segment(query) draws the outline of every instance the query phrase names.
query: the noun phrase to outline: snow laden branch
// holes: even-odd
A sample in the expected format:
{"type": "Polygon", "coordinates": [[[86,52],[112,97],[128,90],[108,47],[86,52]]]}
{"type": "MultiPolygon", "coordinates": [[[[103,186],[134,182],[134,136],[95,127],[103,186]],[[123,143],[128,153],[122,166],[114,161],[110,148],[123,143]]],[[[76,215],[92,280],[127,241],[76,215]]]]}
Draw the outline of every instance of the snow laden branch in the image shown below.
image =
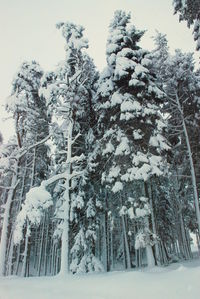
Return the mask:
{"type": "MultiPolygon", "coordinates": [[[[84,174],[84,171],[77,172],[75,171],[70,175],[69,176],[67,171],[64,172],[60,174],[55,175],[47,180],[43,181],[41,184],[41,186],[44,186],[46,188],[59,180],[64,180],[69,179],[69,180],[77,176],[80,176],[84,174]]],[[[74,158],[73,161],[74,163],[74,158]]]]}
{"type": "MultiPolygon", "coordinates": [[[[69,175],[67,170],[63,173],[55,175],[47,180],[43,181],[39,187],[31,188],[29,192],[27,193],[25,203],[24,203],[20,212],[17,217],[15,233],[14,234],[14,242],[19,243],[23,238],[23,228],[27,220],[30,225],[34,225],[38,226],[40,223],[44,214],[45,210],[47,210],[53,203],[50,193],[46,189],[46,188],[59,180],[64,180],[68,181],[77,176],[83,175],[84,171],[77,172],[75,171],[69,175]]],[[[75,156],[72,160],[74,161],[75,156]]]]}
{"type": "MultiPolygon", "coordinates": [[[[16,223],[16,227],[14,233],[14,240],[15,244],[20,243],[20,242],[23,238],[23,229],[26,222],[28,222],[29,225],[33,225],[37,226],[39,225],[44,214],[44,211],[50,207],[53,203],[51,196],[51,194],[45,189],[44,185],[40,185],[42,186],[32,188],[26,195],[26,199],[23,205],[22,204],[22,208],[17,217],[16,223]]],[[[30,234],[30,229],[29,232],[30,234]]]]}
{"type": "Polygon", "coordinates": [[[71,144],[73,145],[76,141],[81,135],[80,131],[74,138],[75,139],[73,139],[71,144]]]}
{"type": "Polygon", "coordinates": [[[47,141],[52,137],[52,133],[50,134],[41,140],[31,145],[26,148],[22,148],[24,149],[16,155],[14,156],[10,155],[12,156],[9,156],[9,159],[13,159],[18,160],[22,158],[24,156],[31,150],[43,144],[47,141]]]}
{"type": "Polygon", "coordinates": [[[47,141],[52,137],[52,134],[50,134],[43,139],[39,141],[38,142],[31,145],[27,148],[22,151],[22,152],[17,155],[18,160],[19,159],[21,158],[28,152],[32,149],[38,146],[43,144],[47,141]]]}

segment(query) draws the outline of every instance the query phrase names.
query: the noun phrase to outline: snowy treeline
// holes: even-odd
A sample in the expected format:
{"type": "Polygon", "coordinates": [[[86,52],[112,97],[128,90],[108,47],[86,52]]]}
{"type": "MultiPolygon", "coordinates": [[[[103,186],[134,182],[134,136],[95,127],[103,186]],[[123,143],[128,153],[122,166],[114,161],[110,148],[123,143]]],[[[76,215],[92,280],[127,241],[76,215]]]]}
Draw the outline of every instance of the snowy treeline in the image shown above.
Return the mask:
{"type": "Polygon", "coordinates": [[[1,233],[0,254],[0,274],[28,276],[82,273],[168,264],[179,260],[192,258],[191,245],[191,233],[195,234],[199,243],[200,223],[199,198],[200,178],[199,166],[200,140],[200,70],[195,70],[192,54],[176,50],[175,55],[169,53],[166,36],[157,32],[155,38],[155,49],[151,52],[141,48],[139,42],[144,33],[131,24],[131,15],[122,11],[116,11],[110,25],[106,51],[107,67],[99,74],[92,60],[87,53],[88,41],[84,36],[84,27],[70,23],[60,23],[56,26],[61,32],[66,42],[66,59],[60,62],[54,71],[44,72],[36,61],[23,62],[13,79],[11,96],[7,100],[6,108],[13,116],[15,124],[15,136],[7,143],[2,143],[0,149],[0,198],[1,210],[0,229],[1,233]]]}

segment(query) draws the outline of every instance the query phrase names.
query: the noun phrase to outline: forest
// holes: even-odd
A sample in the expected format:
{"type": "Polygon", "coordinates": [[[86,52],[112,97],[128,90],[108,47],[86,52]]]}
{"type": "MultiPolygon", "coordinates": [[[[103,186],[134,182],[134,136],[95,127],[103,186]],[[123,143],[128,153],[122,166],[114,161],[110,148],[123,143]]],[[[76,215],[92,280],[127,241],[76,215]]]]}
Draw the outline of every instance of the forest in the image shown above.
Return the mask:
{"type": "MultiPolygon", "coordinates": [[[[110,23],[107,41],[106,55],[107,67],[100,73],[86,50],[90,44],[85,36],[83,27],[70,22],[60,22],[55,25],[65,40],[65,60],[58,62],[56,70],[45,72],[37,61],[23,61],[12,80],[12,91],[6,102],[6,109],[12,116],[15,126],[15,134],[6,144],[0,135],[0,276],[16,275],[24,277],[33,276],[48,276],[110,271],[159,266],[164,266],[195,258],[191,249],[193,241],[191,235],[195,236],[200,253],[200,210],[199,203],[200,179],[200,70],[193,58],[193,53],[184,53],[178,48],[174,54],[170,53],[166,35],[157,31],[154,37],[154,48],[151,52],[140,47],[140,42],[145,32],[135,27],[131,19],[131,14],[121,10],[116,10],[110,23]]],[[[175,2],[175,11],[180,14],[180,19],[188,19],[188,25],[193,24],[195,18],[186,10],[181,11],[180,0],[175,2]]],[[[200,50],[200,22],[198,18],[193,29],[197,50],[200,50]]]]}

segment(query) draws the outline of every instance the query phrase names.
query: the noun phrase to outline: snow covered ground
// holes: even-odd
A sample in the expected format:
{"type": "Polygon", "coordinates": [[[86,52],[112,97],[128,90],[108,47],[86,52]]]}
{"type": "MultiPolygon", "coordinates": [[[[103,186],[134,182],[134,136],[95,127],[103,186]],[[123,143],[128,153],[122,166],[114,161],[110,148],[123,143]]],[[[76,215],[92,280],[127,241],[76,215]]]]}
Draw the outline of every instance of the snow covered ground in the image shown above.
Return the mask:
{"type": "Polygon", "coordinates": [[[200,260],[179,264],[174,264],[168,267],[157,267],[153,269],[136,270],[127,272],[115,272],[91,275],[70,276],[66,278],[56,277],[23,278],[15,277],[0,278],[0,299],[148,299],[193,299],[200,298],[200,260]]]}

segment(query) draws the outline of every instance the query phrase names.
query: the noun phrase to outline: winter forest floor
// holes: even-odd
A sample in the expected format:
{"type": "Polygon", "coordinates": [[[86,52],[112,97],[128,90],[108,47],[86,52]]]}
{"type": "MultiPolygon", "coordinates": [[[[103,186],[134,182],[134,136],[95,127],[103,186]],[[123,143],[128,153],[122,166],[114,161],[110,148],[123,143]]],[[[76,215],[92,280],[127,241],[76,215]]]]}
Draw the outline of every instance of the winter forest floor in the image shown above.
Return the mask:
{"type": "Polygon", "coordinates": [[[66,278],[57,277],[32,277],[28,278],[8,277],[0,279],[0,299],[148,299],[192,299],[199,298],[200,288],[200,260],[197,259],[190,262],[177,263],[167,267],[156,267],[152,269],[135,270],[126,272],[113,272],[101,274],[74,276],[70,275],[66,278]]]}

